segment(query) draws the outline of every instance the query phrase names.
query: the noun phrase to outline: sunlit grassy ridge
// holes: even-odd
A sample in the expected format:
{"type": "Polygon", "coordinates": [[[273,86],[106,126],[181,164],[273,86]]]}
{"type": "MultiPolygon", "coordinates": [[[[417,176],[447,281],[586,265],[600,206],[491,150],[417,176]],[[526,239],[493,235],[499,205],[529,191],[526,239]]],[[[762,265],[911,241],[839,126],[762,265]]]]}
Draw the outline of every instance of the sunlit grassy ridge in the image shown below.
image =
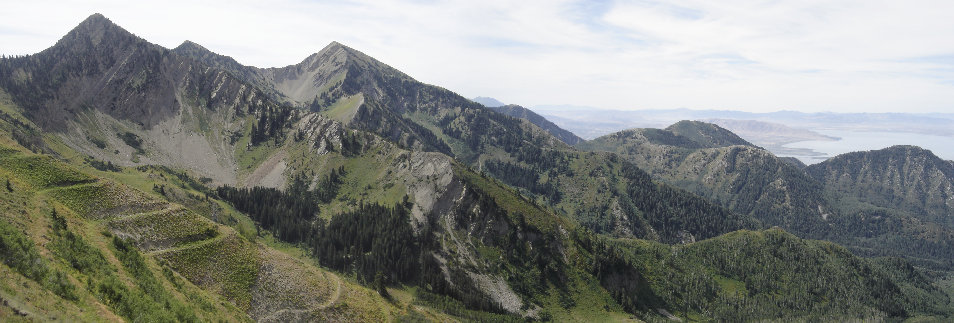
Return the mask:
{"type": "Polygon", "coordinates": [[[14,173],[19,174],[22,179],[36,189],[47,189],[59,186],[69,186],[82,183],[87,183],[93,181],[93,178],[59,162],[48,156],[27,156],[11,153],[15,150],[10,149],[6,149],[0,152],[0,160],[8,171],[14,173]]]}
{"type": "MultiPolygon", "coordinates": [[[[7,155],[5,160],[29,161],[26,166],[45,159],[42,169],[46,175],[40,177],[23,173],[21,163],[0,163],[0,176],[12,184],[0,192],[0,206],[5,210],[0,217],[1,237],[0,250],[6,250],[4,265],[0,266],[4,281],[2,291],[5,301],[0,317],[25,315],[29,317],[51,319],[77,319],[85,321],[115,321],[122,318],[155,321],[224,319],[242,321],[246,316],[235,308],[221,302],[213,295],[182,279],[149,257],[145,257],[136,249],[130,249],[100,225],[75,212],[58,198],[56,193],[59,189],[88,186],[93,177],[49,158],[4,149],[7,155]],[[32,264],[26,267],[19,266],[15,259],[22,259],[32,264]],[[50,185],[36,185],[40,183],[58,183],[50,190],[50,185]],[[72,180],[75,186],[67,186],[72,180]],[[46,180],[51,178],[68,180],[46,180]]],[[[85,195],[95,200],[97,195],[85,195]]]]}

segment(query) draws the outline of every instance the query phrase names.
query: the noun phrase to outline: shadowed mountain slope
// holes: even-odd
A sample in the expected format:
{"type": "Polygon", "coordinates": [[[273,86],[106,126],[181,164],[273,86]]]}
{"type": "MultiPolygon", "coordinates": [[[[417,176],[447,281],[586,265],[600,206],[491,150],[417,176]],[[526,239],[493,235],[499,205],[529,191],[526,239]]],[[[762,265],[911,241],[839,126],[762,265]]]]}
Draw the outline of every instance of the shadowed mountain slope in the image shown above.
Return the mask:
{"type": "Polygon", "coordinates": [[[568,145],[575,145],[583,141],[583,139],[570,132],[559,127],[543,117],[528,109],[517,105],[502,105],[504,106],[490,107],[490,108],[500,113],[514,117],[527,120],[553,135],[568,145]]]}

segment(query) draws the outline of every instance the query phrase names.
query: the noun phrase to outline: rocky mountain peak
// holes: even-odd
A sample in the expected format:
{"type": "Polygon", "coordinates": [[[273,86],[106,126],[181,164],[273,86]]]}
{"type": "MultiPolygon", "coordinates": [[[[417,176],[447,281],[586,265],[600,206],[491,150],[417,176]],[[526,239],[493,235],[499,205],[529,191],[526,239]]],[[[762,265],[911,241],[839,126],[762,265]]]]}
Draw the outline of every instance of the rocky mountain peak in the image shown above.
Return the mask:
{"type": "Polygon", "coordinates": [[[190,40],[186,40],[178,46],[174,48],[174,51],[178,52],[179,51],[196,51],[211,52],[203,46],[190,40]]]}
{"type": "Polygon", "coordinates": [[[87,18],[78,25],[63,37],[54,47],[75,47],[90,44],[97,46],[103,43],[123,43],[131,40],[144,41],[114,23],[102,14],[96,13],[87,18]]]}
{"type": "MultiPolygon", "coordinates": [[[[186,39],[184,42],[172,50],[176,54],[182,56],[190,57],[211,66],[223,69],[238,75],[243,76],[255,73],[255,68],[247,67],[239,63],[231,57],[219,54],[212,51],[199,44],[186,39]]],[[[250,82],[254,79],[249,78],[245,80],[250,82]]]]}
{"type": "Polygon", "coordinates": [[[119,27],[115,24],[113,22],[103,15],[99,13],[94,13],[85,19],[80,23],[78,27],[85,27],[83,26],[92,27],[119,27]]]}
{"type": "Polygon", "coordinates": [[[324,47],[322,51],[326,50],[343,49],[351,49],[351,48],[337,41],[333,41],[324,47]]]}

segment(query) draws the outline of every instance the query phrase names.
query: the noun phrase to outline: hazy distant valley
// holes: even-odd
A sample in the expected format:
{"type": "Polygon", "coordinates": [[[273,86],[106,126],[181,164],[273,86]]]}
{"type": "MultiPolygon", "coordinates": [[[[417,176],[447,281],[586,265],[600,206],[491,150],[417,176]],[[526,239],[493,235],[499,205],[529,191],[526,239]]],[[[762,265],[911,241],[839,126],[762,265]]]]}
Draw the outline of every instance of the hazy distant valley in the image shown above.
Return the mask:
{"type": "Polygon", "coordinates": [[[816,163],[839,154],[855,151],[880,149],[895,145],[919,145],[948,160],[954,159],[954,149],[950,142],[954,141],[954,114],[856,113],[809,113],[793,112],[755,113],[721,110],[603,110],[597,108],[568,106],[539,106],[532,109],[557,125],[574,133],[587,140],[618,131],[633,128],[663,128],[681,120],[699,120],[717,124],[766,149],[779,156],[795,157],[808,164],[816,163]]]}

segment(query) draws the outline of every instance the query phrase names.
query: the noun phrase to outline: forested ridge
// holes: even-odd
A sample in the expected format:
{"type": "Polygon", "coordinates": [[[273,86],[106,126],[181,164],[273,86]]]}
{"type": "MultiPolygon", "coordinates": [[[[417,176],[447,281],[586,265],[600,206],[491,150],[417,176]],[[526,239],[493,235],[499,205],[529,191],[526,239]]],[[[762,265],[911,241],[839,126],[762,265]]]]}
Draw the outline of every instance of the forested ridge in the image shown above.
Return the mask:
{"type": "Polygon", "coordinates": [[[893,146],[881,150],[847,153],[810,166],[806,169],[807,173],[833,190],[849,195],[876,206],[901,210],[927,221],[942,223],[948,227],[954,227],[951,215],[954,209],[954,168],[950,163],[939,158],[929,151],[915,146],[893,146]]]}
{"type": "Polygon", "coordinates": [[[944,314],[952,310],[948,297],[925,276],[898,258],[868,260],[854,256],[842,247],[826,242],[803,240],[777,229],[762,231],[742,231],[683,246],[670,246],[642,241],[626,240],[606,241],[594,240],[582,242],[602,260],[599,264],[633,269],[628,276],[603,273],[599,275],[608,289],[625,294],[622,304],[632,306],[664,306],[690,317],[694,312],[719,321],[749,321],[761,319],[838,320],[837,318],[878,319],[903,317],[916,313],[944,314]]]}
{"type": "Polygon", "coordinates": [[[413,234],[406,205],[385,206],[376,204],[359,204],[355,210],[338,214],[329,221],[317,217],[321,201],[327,204],[327,199],[336,197],[336,182],[332,180],[320,183],[315,190],[307,190],[307,185],[299,179],[292,184],[287,193],[273,188],[256,187],[239,189],[226,186],[216,189],[217,195],[251,217],[262,230],[267,230],[283,241],[301,245],[312,253],[323,266],[345,272],[353,272],[361,281],[372,282],[378,273],[383,273],[387,283],[404,282],[416,282],[419,278],[420,243],[413,234]]]}

